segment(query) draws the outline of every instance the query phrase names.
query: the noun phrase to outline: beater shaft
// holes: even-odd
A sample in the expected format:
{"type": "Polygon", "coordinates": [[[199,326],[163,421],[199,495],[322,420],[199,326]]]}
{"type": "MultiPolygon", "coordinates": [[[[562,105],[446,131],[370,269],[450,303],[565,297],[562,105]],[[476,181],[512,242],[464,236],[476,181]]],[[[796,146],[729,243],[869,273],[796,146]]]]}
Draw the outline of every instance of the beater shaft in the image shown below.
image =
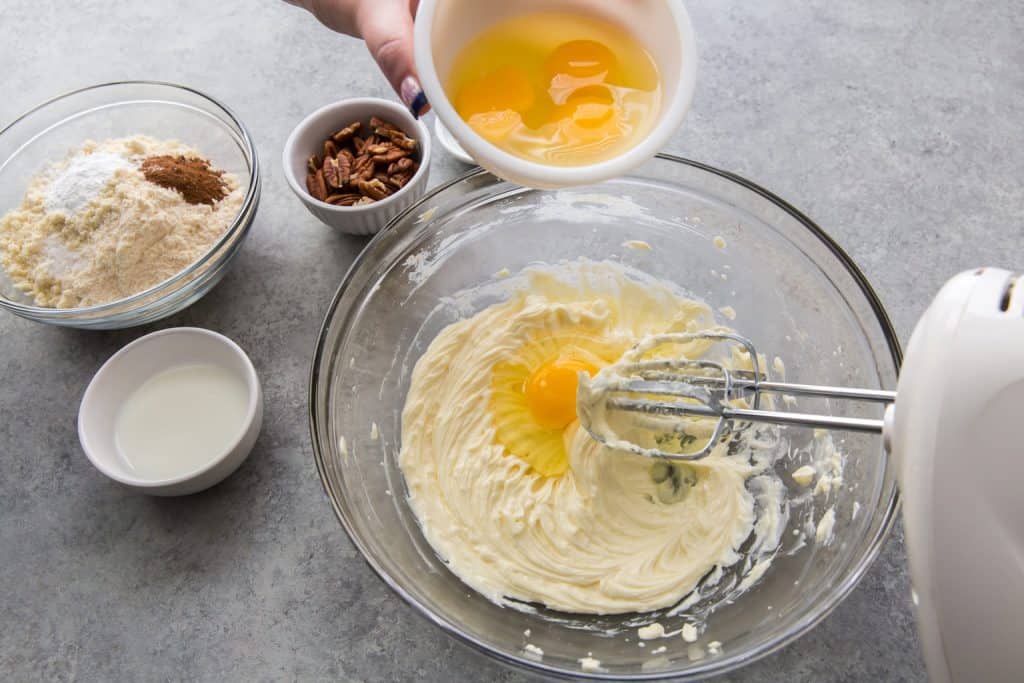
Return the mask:
{"type": "Polygon", "coordinates": [[[616,398],[607,401],[610,408],[650,414],[679,416],[718,417],[725,419],[829,429],[859,432],[882,433],[883,420],[798,413],[757,409],[743,409],[724,406],[716,409],[702,404],[693,404],[671,403],[647,400],[616,398]]]}

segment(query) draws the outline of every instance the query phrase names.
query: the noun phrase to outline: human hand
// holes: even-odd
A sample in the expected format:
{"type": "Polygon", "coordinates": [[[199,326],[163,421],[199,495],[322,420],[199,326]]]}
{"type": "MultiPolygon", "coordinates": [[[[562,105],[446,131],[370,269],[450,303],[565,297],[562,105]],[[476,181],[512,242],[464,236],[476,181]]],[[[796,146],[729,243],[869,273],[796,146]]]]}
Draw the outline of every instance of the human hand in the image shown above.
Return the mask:
{"type": "Polygon", "coordinates": [[[420,116],[430,109],[417,77],[413,53],[413,18],[420,0],[286,0],[292,4],[305,8],[327,27],[341,33],[362,38],[384,75],[414,116],[420,116]]]}

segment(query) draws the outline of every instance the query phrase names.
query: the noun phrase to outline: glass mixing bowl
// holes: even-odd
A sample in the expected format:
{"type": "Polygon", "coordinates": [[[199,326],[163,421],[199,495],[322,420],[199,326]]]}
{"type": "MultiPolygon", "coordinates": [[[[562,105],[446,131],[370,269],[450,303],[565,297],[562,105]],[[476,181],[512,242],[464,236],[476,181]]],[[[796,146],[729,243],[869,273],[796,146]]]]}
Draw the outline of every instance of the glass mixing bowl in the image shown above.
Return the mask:
{"type": "Polygon", "coordinates": [[[238,214],[220,239],[201,258],[176,275],[143,292],[102,305],[69,309],[46,308],[34,305],[32,298],[16,288],[0,267],[0,308],[39,322],[89,329],[116,329],[153,322],[186,308],[207,293],[223,276],[248,233],[258,207],[261,183],[259,165],[254,143],[246,127],[227,107],[202,93],[183,86],[157,82],[134,81],[103,84],[71,92],[37,106],[0,131],[0,216],[21,205],[24,192],[36,174],[84,142],[143,134],[160,139],[176,139],[202,152],[216,167],[236,175],[245,196],[238,214]]]}
{"type": "MultiPolygon", "coordinates": [[[[784,458],[775,466],[794,497],[782,546],[765,577],[734,604],[717,604],[699,641],[691,645],[678,636],[638,646],[636,626],[659,619],[668,631],[680,628],[687,615],[584,616],[498,607],[473,591],[452,574],[424,538],[408,504],[398,460],[401,410],[414,363],[442,327],[506,297],[512,278],[495,277],[500,270],[580,258],[617,260],[677,285],[715,307],[730,306],[736,311],[735,329],[751,338],[761,353],[784,358],[788,381],[893,389],[900,359],[898,342],[881,304],[856,266],[820,228],[776,196],[740,178],[684,159],[660,156],[626,177],[590,187],[547,192],[523,189],[478,170],[437,189],[398,218],[372,241],[346,276],[328,312],[316,350],[311,377],[311,427],[318,469],[335,511],[352,540],[381,578],[423,615],[456,637],[507,663],[562,676],[622,678],[701,677],[738,667],[785,645],[820,621],[850,592],[876,556],[897,512],[898,496],[893,467],[876,435],[835,434],[838,447],[847,457],[843,485],[825,500],[809,496],[790,477],[801,457],[784,458]],[[829,505],[836,509],[834,540],[826,546],[813,541],[813,524],[829,505]],[[601,662],[602,672],[582,672],[579,660],[590,653],[601,662]],[[652,251],[623,249],[626,240],[646,240],[652,251]],[[523,649],[528,642],[544,651],[540,658],[523,649]],[[800,549],[807,529],[812,538],[800,549]]],[[[800,408],[879,418],[879,407],[800,402],[800,408]]],[[[782,429],[798,454],[813,437],[808,430],[782,429]]],[[[705,616],[710,605],[698,602],[688,612],[705,616]]]]}

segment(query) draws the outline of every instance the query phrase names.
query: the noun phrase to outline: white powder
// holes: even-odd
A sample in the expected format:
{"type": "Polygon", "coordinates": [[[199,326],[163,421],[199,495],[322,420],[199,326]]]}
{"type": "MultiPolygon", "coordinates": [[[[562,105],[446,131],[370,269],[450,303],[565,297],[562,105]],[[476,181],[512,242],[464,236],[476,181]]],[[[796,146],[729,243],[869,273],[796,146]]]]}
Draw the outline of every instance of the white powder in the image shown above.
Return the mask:
{"type": "Polygon", "coordinates": [[[119,155],[106,152],[97,152],[90,154],[77,155],[71,158],[64,168],[59,170],[47,189],[44,199],[44,206],[49,213],[63,213],[69,216],[74,215],[99,194],[118,170],[134,168],[131,163],[119,155]]]}
{"type": "Polygon", "coordinates": [[[44,239],[42,249],[44,266],[51,273],[59,272],[74,273],[86,265],[87,259],[79,252],[69,249],[59,238],[56,234],[51,234],[44,239]]]}

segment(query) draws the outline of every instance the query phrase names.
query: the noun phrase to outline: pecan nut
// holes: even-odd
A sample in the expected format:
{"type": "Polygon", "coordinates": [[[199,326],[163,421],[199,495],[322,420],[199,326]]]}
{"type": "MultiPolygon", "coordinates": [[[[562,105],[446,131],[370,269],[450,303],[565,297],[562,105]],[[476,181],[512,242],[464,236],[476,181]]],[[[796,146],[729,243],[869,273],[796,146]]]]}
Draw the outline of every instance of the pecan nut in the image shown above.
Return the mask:
{"type": "Polygon", "coordinates": [[[357,181],[356,186],[363,195],[374,200],[381,200],[392,194],[393,190],[386,185],[379,179],[374,178],[370,180],[363,180],[357,181]]]}
{"type": "Polygon", "coordinates": [[[340,189],[348,182],[348,174],[343,172],[340,163],[336,157],[329,157],[324,160],[322,171],[324,179],[328,187],[334,189],[340,189]]]}
{"type": "Polygon", "coordinates": [[[327,197],[327,189],[322,170],[318,170],[315,174],[308,174],[306,180],[307,188],[312,196],[320,201],[324,201],[327,197]]]}
{"type": "Polygon", "coordinates": [[[343,144],[352,138],[361,127],[361,122],[356,121],[333,134],[331,137],[334,142],[338,144],[343,144]]]}
{"type": "Polygon", "coordinates": [[[354,160],[350,152],[346,155],[347,150],[343,150],[342,152],[339,152],[335,159],[338,165],[339,172],[343,179],[342,182],[347,183],[350,177],[354,160]]]}
{"type": "Polygon", "coordinates": [[[366,180],[372,178],[375,172],[374,164],[372,158],[368,155],[364,154],[357,157],[351,171],[351,177],[366,180]]]}
{"type": "Polygon", "coordinates": [[[414,172],[418,169],[418,165],[412,158],[404,157],[389,165],[388,170],[388,175],[393,175],[399,173],[403,173],[410,170],[414,172]]]}
{"type": "Polygon", "coordinates": [[[382,129],[393,131],[399,130],[397,126],[381,119],[373,115],[370,120],[370,126],[373,130],[382,129]]]}
{"type": "Polygon", "coordinates": [[[416,149],[417,143],[415,139],[409,137],[403,132],[395,128],[391,129],[385,128],[376,128],[375,134],[390,140],[393,144],[407,151],[412,151],[416,149]]]}
{"type": "Polygon", "coordinates": [[[400,148],[392,147],[391,149],[381,154],[375,154],[372,159],[375,163],[388,165],[399,160],[407,157],[408,151],[400,148]]]}
{"type": "Polygon", "coordinates": [[[359,200],[363,198],[361,194],[354,193],[331,194],[326,200],[327,203],[340,206],[351,206],[356,204],[359,200]]]}

